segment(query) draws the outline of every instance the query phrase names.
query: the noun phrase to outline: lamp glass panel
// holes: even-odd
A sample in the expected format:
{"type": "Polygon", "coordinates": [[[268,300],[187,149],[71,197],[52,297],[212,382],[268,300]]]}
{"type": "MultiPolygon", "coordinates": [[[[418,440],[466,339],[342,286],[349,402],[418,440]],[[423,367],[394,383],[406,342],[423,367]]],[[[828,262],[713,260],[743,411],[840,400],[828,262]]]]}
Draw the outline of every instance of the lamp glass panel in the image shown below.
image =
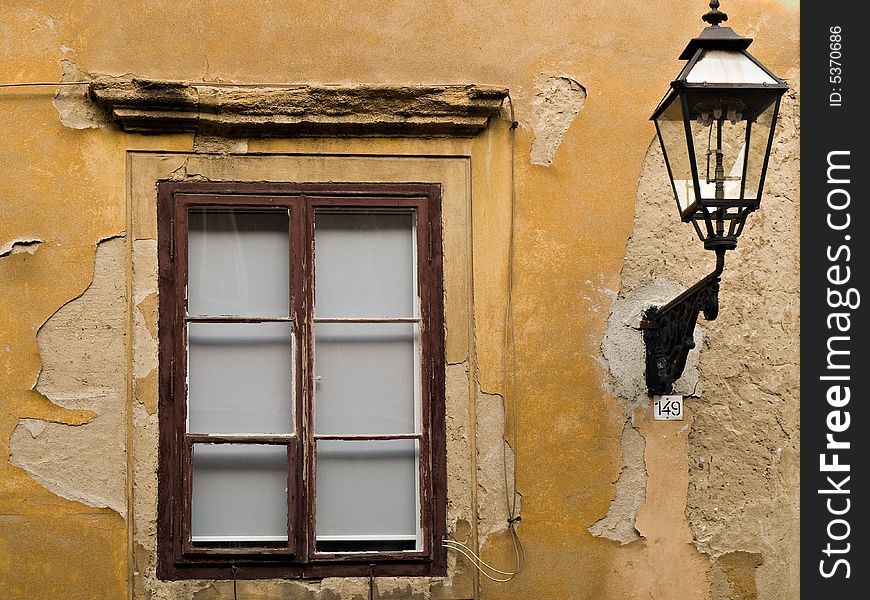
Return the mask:
{"type": "Polygon", "coordinates": [[[763,111],[752,125],[751,138],[747,155],[747,167],[744,197],[761,199],[759,192],[763,184],[762,175],[764,167],[769,138],[773,134],[774,124],[774,118],[777,102],[774,102],[763,111]]]}
{"type": "Polygon", "coordinates": [[[723,109],[721,118],[715,119],[713,111],[708,114],[707,120],[696,119],[691,122],[691,127],[699,179],[699,188],[702,201],[716,199],[717,155],[721,153],[722,175],[722,199],[740,199],[746,150],[746,121],[741,119],[733,123],[724,115],[728,112],[723,109]]]}
{"type": "Polygon", "coordinates": [[[695,202],[695,192],[684,124],[682,107],[679,96],[674,95],[666,109],[655,119],[662,147],[672,181],[672,185],[681,214],[695,202]]]}

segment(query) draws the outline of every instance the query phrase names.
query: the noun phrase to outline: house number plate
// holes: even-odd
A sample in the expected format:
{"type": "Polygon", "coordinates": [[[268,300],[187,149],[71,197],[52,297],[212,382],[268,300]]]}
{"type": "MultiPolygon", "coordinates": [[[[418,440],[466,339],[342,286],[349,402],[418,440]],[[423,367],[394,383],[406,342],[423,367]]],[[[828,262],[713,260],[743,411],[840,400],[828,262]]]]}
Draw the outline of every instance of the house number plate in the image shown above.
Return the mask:
{"type": "Polygon", "coordinates": [[[653,404],[654,420],[680,421],[683,420],[683,396],[676,395],[653,396],[653,404]]]}

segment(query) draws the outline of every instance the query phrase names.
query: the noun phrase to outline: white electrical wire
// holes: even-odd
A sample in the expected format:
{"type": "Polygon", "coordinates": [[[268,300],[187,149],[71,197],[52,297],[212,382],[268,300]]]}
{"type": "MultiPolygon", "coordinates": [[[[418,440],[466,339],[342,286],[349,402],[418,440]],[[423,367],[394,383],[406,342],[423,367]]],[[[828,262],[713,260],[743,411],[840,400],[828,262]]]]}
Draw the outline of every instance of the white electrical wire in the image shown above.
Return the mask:
{"type": "Polygon", "coordinates": [[[510,581],[516,577],[522,570],[524,562],[524,554],[512,523],[510,528],[514,545],[515,556],[517,563],[517,568],[513,571],[503,571],[492,566],[487,563],[468,546],[454,540],[443,540],[442,545],[446,548],[451,549],[465,556],[476,567],[479,572],[492,581],[500,583],[505,583],[510,581]],[[497,575],[504,575],[506,577],[500,577],[497,575]]]}

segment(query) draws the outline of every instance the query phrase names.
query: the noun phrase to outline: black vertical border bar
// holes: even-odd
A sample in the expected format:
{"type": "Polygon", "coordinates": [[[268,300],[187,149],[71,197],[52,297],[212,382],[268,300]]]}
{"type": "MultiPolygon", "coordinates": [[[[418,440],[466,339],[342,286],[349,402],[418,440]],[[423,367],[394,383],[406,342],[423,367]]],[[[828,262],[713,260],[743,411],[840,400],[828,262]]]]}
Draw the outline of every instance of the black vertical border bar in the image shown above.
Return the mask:
{"type": "Polygon", "coordinates": [[[863,178],[869,177],[867,159],[867,95],[864,88],[868,66],[868,35],[860,13],[863,3],[840,1],[802,3],[801,9],[801,298],[801,589],[805,598],[866,599],[870,581],[867,527],[870,496],[867,492],[870,428],[870,411],[867,407],[868,389],[868,309],[867,275],[869,260],[867,235],[862,231],[869,219],[863,178]],[[849,466],[847,471],[824,470],[823,463],[832,464],[836,453],[838,464],[849,466]],[[849,447],[831,447],[828,437],[849,447]],[[849,169],[837,168],[829,173],[829,162],[849,169]],[[845,387],[849,387],[849,402],[845,403],[845,387]],[[832,355],[831,349],[849,353],[832,355]]]}

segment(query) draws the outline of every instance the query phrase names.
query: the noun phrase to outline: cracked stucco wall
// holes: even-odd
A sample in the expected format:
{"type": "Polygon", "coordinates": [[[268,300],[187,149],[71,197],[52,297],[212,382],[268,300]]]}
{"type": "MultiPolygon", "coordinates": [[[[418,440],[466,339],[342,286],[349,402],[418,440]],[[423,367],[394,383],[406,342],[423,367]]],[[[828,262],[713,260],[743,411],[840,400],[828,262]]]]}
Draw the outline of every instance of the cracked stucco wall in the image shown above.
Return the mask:
{"type": "MultiPolygon", "coordinates": [[[[799,76],[794,70],[784,74],[791,87],[784,100],[771,162],[777,168],[770,171],[761,210],[750,216],[737,250],[728,253],[720,294],[720,316],[712,323],[699,318],[696,336],[697,348],[691,352],[684,376],[676,383],[675,392],[686,396],[688,436],[679,450],[680,468],[662,475],[688,480],[681,496],[685,511],[680,521],[696,551],[708,561],[710,597],[714,599],[798,599],[799,578],[794,559],[798,551],[799,452],[798,383],[799,306],[795,292],[798,288],[798,193],[797,108],[799,104],[799,76]],[[773,243],[777,245],[777,262],[762,259],[773,243]]],[[[643,344],[638,321],[647,305],[661,305],[712,269],[711,254],[702,250],[689,227],[678,230],[659,146],[651,144],[639,184],[634,234],[629,242],[619,295],[613,306],[602,350],[610,376],[607,384],[629,418],[622,437],[625,466],[616,483],[615,497],[607,516],[590,529],[593,534],[626,543],[638,538],[629,529],[644,509],[636,503],[649,484],[634,475],[642,465],[636,451],[630,449],[626,435],[642,434],[647,442],[673,435],[674,423],[649,421],[649,399],[643,386],[643,344]],[[680,285],[655,276],[665,272],[682,278],[680,285]],[[634,423],[640,415],[646,420],[646,433],[634,423]],[[686,248],[686,252],[672,253],[673,247],[686,248]]],[[[650,459],[646,455],[644,465],[649,479],[650,459]]]]}
{"type": "Polygon", "coordinates": [[[687,513],[698,548],[713,557],[724,573],[741,563],[735,558],[751,554],[743,569],[757,564],[756,579],[759,599],[799,598],[799,561],[795,560],[799,544],[799,329],[799,166],[798,114],[800,83],[797,71],[783,73],[792,87],[783,100],[782,114],[770,163],[777,166],[767,181],[762,209],[754,214],[723,280],[722,303],[716,329],[718,340],[702,355],[701,370],[711,388],[708,400],[695,403],[696,424],[689,442],[690,483],[687,513]],[[764,260],[775,245],[776,261],[764,260]]]}

